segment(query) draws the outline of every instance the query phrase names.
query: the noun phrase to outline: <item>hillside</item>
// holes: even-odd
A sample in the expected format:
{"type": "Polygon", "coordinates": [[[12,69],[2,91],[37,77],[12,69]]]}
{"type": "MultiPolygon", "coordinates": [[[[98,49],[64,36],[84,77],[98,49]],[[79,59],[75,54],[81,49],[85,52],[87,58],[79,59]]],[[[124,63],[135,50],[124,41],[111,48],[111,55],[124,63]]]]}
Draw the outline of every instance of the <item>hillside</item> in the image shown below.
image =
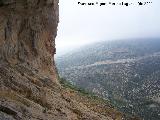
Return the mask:
{"type": "Polygon", "coordinates": [[[135,114],[140,116],[146,120],[160,120],[160,100],[159,102],[160,94],[160,49],[159,45],[160,43],[160,39],[155,39],[151,38],[153,39],[148,39],[124,40],[105,42],[101,42],[84,47],[78,50],[60,57],[56,59],[56,61],[61,77],[66,79],[72,84],[81,87],[102,97],[105,99],[110,100],[118,109],[122,111],[133,115],[135,114]]]}
{"type": "MultiPolygon", "coordinates": [[[[124,115],[123,113],[119,112],[112,106],[108,103],[97,99],[97,100],[89,97],[69,88],[58,85],[52,82],[52,79],[45,76],[40,76],[36,74],[32,71],[22,66],[11,66],[6,63],[0,66],[0,79],[1,83],[0,100],[0,120],[112,120],[116,117],[116,120],[121,120],[124,115]]],[[[134,117],[133,120],[137,120],[134,117]]],[[[131,117],[128,118],[131,119],[131,117]]]]}
{"type": "MultiPolygon", "coordinates": [[[[69,88],[65,87],[60,84],[58,77],[54,60],[55,48],[55,38],[57,34],[57,27],[59,20],[58,0],[0,0],[0,120],[116,120],[121,120],[122,118],[131,119],[131,117],[127,118],[125,114],[119,112],[112,106],[108,103],[97,99],[93,99],[78,92],[69,88]]],[[[132,118],[135,120],[137,118],[132,118]]]]}

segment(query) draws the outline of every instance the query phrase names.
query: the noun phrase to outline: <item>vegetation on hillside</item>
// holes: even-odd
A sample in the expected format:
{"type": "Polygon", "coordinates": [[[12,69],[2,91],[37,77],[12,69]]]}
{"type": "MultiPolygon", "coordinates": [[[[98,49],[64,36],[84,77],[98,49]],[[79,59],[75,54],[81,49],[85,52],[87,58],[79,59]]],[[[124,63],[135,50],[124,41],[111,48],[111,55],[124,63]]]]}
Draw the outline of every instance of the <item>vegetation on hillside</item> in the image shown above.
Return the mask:
{"type": "Polygon", "coordinates": [[[146,120],[154,119],[155,120],[160,120],[160,109],[159,96],[160,86],[159,82],[160,78],[160,46],[159,48],[160,40],[158,39],[143,39],[145,40],[122,41],[106,42],[94,44],[90,46],[56,59],[58,69],[61,76],[75,85],[90,92],[91,92],[108,100],[115,106],[120,110],[126,113],[131,114],[135,114],[140,116],[146,120]]]}
{"type": "Polygon", "coordinates": [[[124,113],[117,111],[116,107],[112,104],[111,103],[113,102],[103,99],[103,98],[98,96],[95,94],[84,89],[71,84],[70,82],[65,79],[60,77],[59,75],[58,78],[58,79],[60,83],[64,89],[65,93],[64,91],[65,95],[67,90],[67,96],[71,97],[69,98],[75,100],[81,103],[82,103],[92,110],[99,113],[103,115],[107,115],[114,119],[119,120],[125,119],[126,120],[140,120],[140,118],[136,116],[134,116],[124,113]]]}

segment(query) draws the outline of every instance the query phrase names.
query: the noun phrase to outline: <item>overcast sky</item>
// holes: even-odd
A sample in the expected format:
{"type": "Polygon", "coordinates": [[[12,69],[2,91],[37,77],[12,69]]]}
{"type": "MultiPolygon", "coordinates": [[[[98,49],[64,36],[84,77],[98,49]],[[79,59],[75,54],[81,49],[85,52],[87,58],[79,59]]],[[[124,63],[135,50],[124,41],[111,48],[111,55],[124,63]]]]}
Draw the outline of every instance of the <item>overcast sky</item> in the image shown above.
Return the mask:
{"type": "Polygon", "coordinates": [[[60,13],[59,19],[60,17],[60,22],[58,28],[58,32],[56,40],[57,54],[60,54],[63,50],[63,52],[69,50],[73,48],[79,47],[85,44],[91,43],[96,41],[109,40],[121,39],[132,38],[157,37],[160,37],[160,0],[105,0],[60,0],[59,6],[60,6],[60,13]],[[106,2],[104,3],[112,2],[131,2],[137,5],[132,5],[127,7],[125,6],[119,5],[113,6],[109,5],[103,6],[93,5],[95,6],[91,6],[85,5],[87,6],[78,5],[78,2],[86,2],[84,3],[91,2],[106,2]],[[148,2],[152,2],[154,3],[142,6],[138,6],[137,2],[137,1],[148,2]]]}

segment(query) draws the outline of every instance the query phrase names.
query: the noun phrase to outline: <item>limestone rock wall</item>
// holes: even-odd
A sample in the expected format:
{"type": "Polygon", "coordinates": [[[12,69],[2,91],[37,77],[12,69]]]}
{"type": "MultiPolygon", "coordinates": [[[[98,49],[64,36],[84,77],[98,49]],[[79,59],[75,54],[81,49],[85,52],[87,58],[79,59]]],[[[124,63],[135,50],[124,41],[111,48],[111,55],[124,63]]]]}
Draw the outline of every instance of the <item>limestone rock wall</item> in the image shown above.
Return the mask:
{"type": "Polygon", "coordinates": [[[55,38],[57,33],[58,15],[58,0],[0,0],[0,60],[8,63],[14,65],[21,65],[25,66],[29,69],[31,69],[39,74],[44,74],[49,76],[55,79],[54,53],[55,51],[55,38]]]}

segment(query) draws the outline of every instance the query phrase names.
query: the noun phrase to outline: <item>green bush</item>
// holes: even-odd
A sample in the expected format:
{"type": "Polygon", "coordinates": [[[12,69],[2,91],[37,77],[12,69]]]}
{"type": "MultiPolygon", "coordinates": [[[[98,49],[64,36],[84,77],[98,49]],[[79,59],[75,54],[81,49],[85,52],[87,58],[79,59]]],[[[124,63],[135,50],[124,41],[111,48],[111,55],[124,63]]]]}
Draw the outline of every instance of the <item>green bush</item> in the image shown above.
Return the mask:
{"type": "MultiPolygon", "coordinates": [[[[72,90],[76,91],[80,94],[89,98],[90,99],[92,99],[100,101],[104,103],[108,104],[109,101],[104,99],[103,98],[96,95],[95,94],[84,89],[83,89],[71,84],[70,82],[65,79],[60,77],[59,75],[58,78],[60,82],[60,83],[63,87],[72,89],[72,90]]],[[[110,104],[112,107],[114,106],[110,104]]]]}
{"type": "Polygon", "coordinates": [[[61,78],[59,77],[60,84],[65,87],[67,87],[79,92],[81,92],[87,94],[89,93],[84,90],[80,88],[75,86],[76,85],[73,85],[68,81],[63,78],[61,78]]]}
{"type": "Polygon", "coordinates": [[[106,103],[108,103],[108,101],[100,97],[99,97],[93,93],[85,90],[86,89],[83,89],[71,84],[70,82],[63,78],[59,76],[58,70],[56,66],[56,73],[58,77],[58,79],[60,83],[63,87],[69,88],[78,92],[81,94],[86,96],[90,98],[96,99],[102,101],[106,103]]]}

